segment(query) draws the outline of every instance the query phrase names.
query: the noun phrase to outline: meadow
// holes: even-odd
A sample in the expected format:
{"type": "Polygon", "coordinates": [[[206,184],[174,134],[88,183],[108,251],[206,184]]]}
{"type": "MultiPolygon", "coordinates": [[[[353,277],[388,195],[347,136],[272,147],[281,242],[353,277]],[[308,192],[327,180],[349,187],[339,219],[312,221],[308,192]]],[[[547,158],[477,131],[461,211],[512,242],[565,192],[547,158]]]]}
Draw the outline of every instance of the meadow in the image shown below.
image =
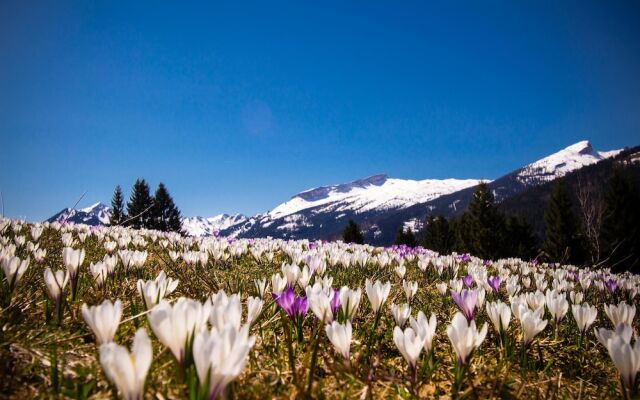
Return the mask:
{"type": "Polygon", "coordinates": [[[0,260],[4,274],[0,287],[0,397],[15,399],[48,398],[202,399],[213,398],[455,398],[459,399],[518,398],[633,398],[637,393],[636,375],[640,367],[640,347],[635,340],[638,276],[627,273],[615,274],[606,269],[550,264],[518,259],[484,260],[465,254],[441,255],[423,248],[381,247],[309,240],[194,238],[156,231],[53,223],[32,224],[3,218],[0,222],[0,260]]]}

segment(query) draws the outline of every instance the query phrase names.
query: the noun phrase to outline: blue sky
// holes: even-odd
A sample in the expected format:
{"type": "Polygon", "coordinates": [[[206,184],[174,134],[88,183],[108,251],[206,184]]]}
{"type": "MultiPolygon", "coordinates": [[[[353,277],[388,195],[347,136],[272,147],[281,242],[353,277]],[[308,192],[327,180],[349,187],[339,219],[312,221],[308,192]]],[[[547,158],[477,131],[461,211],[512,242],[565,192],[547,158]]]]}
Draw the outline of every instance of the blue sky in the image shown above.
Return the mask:
{"type": "Polygon", "coordinates": [[[96,201],[109,202],[115,185],[121,184],[127,196],[136,177],[145,177],[153,187],[164,181],[184,215],[211,215],[223,212],[253,213],[267,210],[299,191],[319,185],[343,182],[383,172],[397,178],[493,178],[586,137],[600,150],[640,144],[640,7],[637,2],[478,2],[263,2],[179,2],[45,1],[3,0],[0,4],[0,185],[6,214],[38,221],[73,203],[86,191],[81,207],[96,201]]]}

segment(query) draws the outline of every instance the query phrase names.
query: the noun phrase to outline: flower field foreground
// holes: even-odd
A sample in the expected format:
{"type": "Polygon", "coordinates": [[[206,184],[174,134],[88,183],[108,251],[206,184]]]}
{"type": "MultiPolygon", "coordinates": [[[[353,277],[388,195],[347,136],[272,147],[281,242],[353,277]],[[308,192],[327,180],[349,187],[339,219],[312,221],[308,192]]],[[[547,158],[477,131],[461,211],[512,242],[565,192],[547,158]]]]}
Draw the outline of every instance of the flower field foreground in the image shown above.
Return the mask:
{"type": "Polygon", "coordinates": [[[466,255],[440,255],[421,248],[377,248],[359,245],[266,239],[186,238],[179,235],[117,227],[95,228],[54,223],[34,224],[4,219],[0,221],[0,261],[3,273],[0,289],[0,398],[185,398],[194,399],[241,398],[631,398],[637,395],[636,375],[640,367],[640,347],[636,338],[636,295],[640,280],[632,274],[613,274],[606,270],[542,264],[515,259],[483,260],[466,255]]]}

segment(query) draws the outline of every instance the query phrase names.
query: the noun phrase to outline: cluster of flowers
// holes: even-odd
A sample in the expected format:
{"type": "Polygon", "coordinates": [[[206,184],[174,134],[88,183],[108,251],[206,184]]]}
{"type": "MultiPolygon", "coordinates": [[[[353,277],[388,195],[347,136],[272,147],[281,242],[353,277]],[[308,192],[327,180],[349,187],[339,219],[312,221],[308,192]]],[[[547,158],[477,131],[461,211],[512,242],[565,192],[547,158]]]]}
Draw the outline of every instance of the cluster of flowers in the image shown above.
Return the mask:
{"type": "MultiPolygon", "coordinates": [[[[206,385],[207,397],[217,398],[229,383],[242,373],[256,338],[249,333],[261,313],[271,284],[271,297],[293,329],[302,337],[302,326],[310,311],[339,356],[349,365],[355,321],[362,298],[362,287],[333,287],[332,271],[371,266],[396,275],[398,288],[407,302],[389,304],[389,312],[394,321],[393,342],[406,362],[413,379],[423,350],[432,359],[438,322],[435,313],[413,312],[415,295],[421,290],[419,282],[406,280],[407,268],[417,268],[425,274],[426,285],[431,285],[459,308],[445,330],[457,360],[458,379],[462,379],[466,365],[487,337],[488,325],[476,326],[477,316],[484,311],[503,347],[520,336],[523,358],[534,339],[550,325],[556,338],[570,310],[581,344],[598,317],[598,308],[583,301],[587,291],[595,291],[610,304],[602,303],[613,330],[603,326],[593,329],[594,336],[606,349],[621,375],[625,391],[634,395],[637,390],[636,377],[640,369],[640,347],[634,337],[635,300],[640,282],[640,277],[630,274],[614,274],[606,269],[593,269],[508,259],[489,262],[469,255],[442,255],[420,248],[379,248],[363,245],[270,239],[185,238],[175,234],[120,228],[93,228],[53,223],[29,225],[22,221],[0,219],[0,260],[7,294],[14,294],[32,259],[39,263],[47,258],[47,250],[39,247],[39,239],[47,229],[58,232],[62,243],[62,269],[44,268],[43,282],[59,313],[69,283],[71,301],[77,298],[79,277],[85,266],[99,289],[105,289],[119,268],[125,274],[142,269],[148,260],[148,244],[156,242],[173,263],[183,262],[186,268],[205,269],[243,257],[252,257],[260,264],[271,265],[277,255],[287,260],[270,279],[256,279],[254,284],[257,297],[246,297],[246,316],[243,320],[241,293],[228,295],[222,290],[202,302],[182,297],[171,301],[166,298],[177,289],[179,282],[162,271],[154,280],[138,280],[137,285],[153,335],[170,351],[181,368],[195,367],[200,385],[206,385]],[[93,236],[108,254],[86,265],[84,243],[93,236]],[[518,329],[510,329],[512,317],[519,322],[518,329]]],[[[141,398],[153,354],[151,342],[145,328],[136,331],[130,351],[113,341],[122,317],[122,302],[105,300],[101,305],[82,306],[82,316],[95,336],[104,373],[126,399],[141,398]]],[[[364,290],[375,319],[374,327],[366,332],[376,335],[376,328],[390,296],[392,282],[365,279],[364,290]]]]}

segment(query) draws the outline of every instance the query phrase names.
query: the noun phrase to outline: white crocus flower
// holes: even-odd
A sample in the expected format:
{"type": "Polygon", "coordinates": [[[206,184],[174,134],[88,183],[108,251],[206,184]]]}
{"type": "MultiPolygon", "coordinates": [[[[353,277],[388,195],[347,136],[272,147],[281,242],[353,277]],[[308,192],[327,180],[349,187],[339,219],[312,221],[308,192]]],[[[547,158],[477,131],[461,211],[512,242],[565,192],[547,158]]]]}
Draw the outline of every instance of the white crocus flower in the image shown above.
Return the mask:
{"type": "Polygon", "coordinates": [[[175,280],[171,278],[167,278],[165,272],[162,270],[155,280],[147,280],[149,281],[138,280],[137,285],[137,289],[143,300],[146,309],[151,309],[163,299],[174,291],[179,283],[179,280],[175,280]]]}
{"type": "Polygon", "coordinates": [[[355,316],[358,308],[361,297],[361,289],[359,288],[356,290],[352,290],[345,286],[340,289],[340,303],[342,310],[344,314],[348,320],[352,320],[355,316]]]}
{"type": "Polygon", "coordinates": [[[257,279],[255,280],[254,281],[254,286],[259,297],[262,298],[264,297],[267,289],[268,284],[266,279],[257,279]]]}
{"type": "Polygon", "coordinates": [[[637,339],[632,347],[630,343],[633,333],[633,329],[625,323],[621,323],[617,327],[615,331],[612,331],[601,328],[594,333],[602,345],[606,347],[612,360],[619,372],[626,388],[633,391],[635,387],[635,382],[637,374],[640,369],[640,345],[637,339]]]}
{"type": "Polygon", "coordinates": [[[412,328],[408,327],[403,331],[399,326],[395,326],[393,333],[393,339],[395,344],[400,352],[408,363],[411,369],[415,369],[418,360],[426,339],[417,334],[412,328]]]}
{"type": "Polygon", "coordinates": [[[79,268],[84,261],[85,255],[85,250],[83,249],[75,250],[70,247],[65,247],[63,250],[62,256],[65,267],[66,266],[70,281],[71,287],[72,300],[75,300],[77,294],[78,286],[79,268]]]}
{"type": "Polygon", "coordinates": [[[398,305],[392,303],[390,307],[392,315],[395,321],[397,326],[402,327],[406,322],[410,316],[411,311],[409,304],[405,304],[398,305]]]}
{"type": "Polygon", "coordinates": [[[597,309],[595,306],[591,306],[587,303],[582,304],[576,304],[572,305],[572,313],[575,320],[578,328],[583,336],[586,331],[594,322],[597,316],[597,309]]]}
{"type": "Polygon", "coordinates": [[[42,262],[46,256],[47,252],[47,249],[35,249],[32,253],[34,258],[36,261],[37,262],[42,262]]]}
{"type": "Polygon", "coordinates": [[[560,323],[563,319],[567,313],[569,308],[569,304],[564,294],[557,294],[552,291],[548,291],[546,297],[546,304],[550,314],[554,319],[556,325],[560,323]]]}
{"type": "Polygon", "coordinates": [[[53,300],[57,302],[61,297],[63,291],[67,284],[69,280],[69,276],[64,270],[58,270],[54,274],[50,268],[46,268],[44,274],[44,281],[50,295],[53,300]]]}
{"type": "Polygon", "coordinates": [[[397,275],[400,279],[404,279],[404,277],[406,273],[406,268],[404,264],[403,264],[396,266],[394,270],[397,275]]]}
{"type": "Polygon", "coordinates": [[[326,325],[325,330],[327,336],[335,348],[337,352],[343,356],[345,360],[349,361],[350,350],[350,346],[352,338],[352,327],[351,322],[347,320],[345,324],[341,324],[336,321],[326,325]]]}
{"type": "Polygon", "coordinates": [[[5,276],[5,278],[10,288],[11,293],[15,288],[28,268],[30,262],[29,258],[22,260],[18,257],[14,256],[8,256],[6,257],[1,257],[1,266],[5,276]]]}
{"type": "Polygon", "coordinates": [[[244,325],[239,331],[233,325],[227,325],[221,329],[204,330],[196,333],[193,342],[193,356],[197,374],[201,385],[208,380],[209,384],[207,398],[212,399],[219,397],[230,382],[241,374],[246,364],[248,355],[255,342],[255,337],[248,335],[249,325],[244,325]]]}
{"type": "Polygon", "coordinates": [[[122,304],[120,300],[116,300],[113,304],[108,300],[104,300],[101,305],[88,307],[83,302],[81,309],[83,318],[94,334],[98,345],[113,341],[116,332],[121,320],[122,312],[122,304]]]}
{"type": "Polygon", "coordinates": [[[408,302],[412,302],[411,301],[417,292],[418,288],[418,284],[417,282],[409,281],[403,281],[402,285],[408,302]]]}
{"type": "Polygon", "coordinates": [[[377,313],[386,301],[389,295],[391,286],[389,281],[384,284],[382,284],[378,279],[373,285],[368,278],[365,283],[365,288],[367,295],[372,307],[373,311],[377,313]]]}
{"type": "Polygon", "coordinates": [[[277,295],[284,291],[287,285],[287,279],[282,276],[283,275],[277,274],[273,274],[271,279],[272,285],[272,293],[277,295]]]}
{"type": "MultiPolygon", "coordinates": [[[[543,312],[542,308],[533,311],[527,308],[525,310],[521,310],[519,315],[523,333],[523,342],[525,347],[529,345],[535,336],[542,331],[546,327],[548,322],[547,320],[543,320],[541,316],[543,312]]],[[[524,309],[526,306],[520,306],[524,309]]]]}
{"type": "Polygon", "coordinates": [[[435,337],[435,333],[437,324],[436,316],[432,313],[428,321],[423,311],[419,311],[416,320],[412,316],[410,319],[410,325],[413,330],[424,340],[424,349],[428,354],[432,349],[433,338],[435,337]]]}
{"type": "Polygon", "coordinates": [[[443,282],[436,284],[436,288],[441,295],[445,295],[446,294],[448,290],[448,286],[447,283],[443,282]]]}
{"type": "Polygon", "coordinates": [[[152,361],[152,345],[145,329],[141,328],[136,332],[131,350],[131,353],[123,346],[118,345],[112,342],[100,345],[100,362],[103,370],[109,381],[115,385],[125,400],[140,400],[143,396],[144,384],[146,376],[152,361]]]}
{"type": "Polygon", "coordinates": [[[302,272],[298,266],[298,265],[294,264],[282,264],[281,268],[283,276],[286,278],[288,287],[294,287],[297,281],[302,272]]]}
{"type": "Polygon", "coordinates": [[[99,289],[103,288],[106,282],[106,279],[109,273],[108,265],[104,262],[100,261],[95,263],[90,263],[89,268],[91,274],[99,289]]]}
{"type": "Polygon", "coordinates": [[[500,301],[486,303],[486,309],[487,313],[497,333],[501,333],[505,332],[508,328],[511,318],[511,311],[509,307],[504,303],[500,301]]]}
{"type": "Polygon", "coordinates": [[[333,296],[333,292],[327,294],[318,283],[312,287],[308,286],[306,289],[306,293],[309,307],[318,319],[326,324],[333,322],[333,315],[331,307],[331,301],[333,296]]]}
{"type": "Polygon", "coordinates": [[[572,304],[578,304],[582,303],[584,295],[582,292],[571,291],[570,294],[570,299],[572,304]]]}
{"type": "Polygon", "coordinates": [[[236,330],[240,329],[241,324],[242,306],[241,308],[240,296],[237,294],[233,294],[229,296],[221,289],[216,295],[211,297],[211,309],[209,319],[211,326],[216,328],[221,329],[228,324],[232,325],[236,330]]]}
{"type": "Polygon", "coordinates": [[[85,250],[83,249],[76,250],[70,247],[65,247],[62,254],[63,262],[72,281],[77,276],[79,267],[81,266],[84,261],[85,257],[85,250]]]}
{"type": "Polygon", "coordinates": [[[247,323],[250,324],[257,318],[261,311],[264,303],[262,299],[257,297],[248,297],[247,302],[247,323]]]}
{"type": "Polygon", "coordinates": [[[35,225],[31,227],[31,233],[32,239],[37,242],[43,232],[44,228],[43,226],[39,225],[35,225]]]}
{"type": "Polygon", "coordinates": [[[197,301],[185,298],[180,298],[172,305],[165,300],[163,300],[151,310],[148,316],[149,323],[155,335],[162,344],[168,347],[178,362],[181,363],[185,360],[186,352],[191,344],[189,339],[193,337],[194,332],[198,332],[206,327],[206,322],[210,313],[211,305],[208,301],[204,305],[197,301]]]}
{"type": "Polygon", "coordinates": [[[458,358],[458,362],[461,364],[465,364],[473,351],[482,343],[486,336],[488,328],[486,322],[479,332],[473,319],[469,323],[466,318],[461,312],[457,312],[454,316],[451,323],[447,328],[447,334],[458,358]]]}
{"type": "Polygon", "coordinates": [[[617,306],[613,305],[605,305],[604,308],[606,314],[611,321],[614,327],[615,328],[621,324],[633,325],[632,324],[636,311],[635,305],[631,305],[631,306],[624,302],[620,302],[617,306]]]}
{"type": "Polygon", "coordinates": [[[308,285],[311,279],[312,275],[312,271],[310,271],[309,267],[305,265],[302,269],[298,277],[297,281],[301,288],[306,288],[308,285]]]}
{"type": "Polygon", "coordinates": [[[632,337],[634,332],[632,327],[624,323],[617,326],[615,330],[609,330],[605,328],[594,329],[594,335],[603,346],[607,347],[607,341],[614,336],[618,336],[624,339],[626,343],[630,343],[632,337]]]}

